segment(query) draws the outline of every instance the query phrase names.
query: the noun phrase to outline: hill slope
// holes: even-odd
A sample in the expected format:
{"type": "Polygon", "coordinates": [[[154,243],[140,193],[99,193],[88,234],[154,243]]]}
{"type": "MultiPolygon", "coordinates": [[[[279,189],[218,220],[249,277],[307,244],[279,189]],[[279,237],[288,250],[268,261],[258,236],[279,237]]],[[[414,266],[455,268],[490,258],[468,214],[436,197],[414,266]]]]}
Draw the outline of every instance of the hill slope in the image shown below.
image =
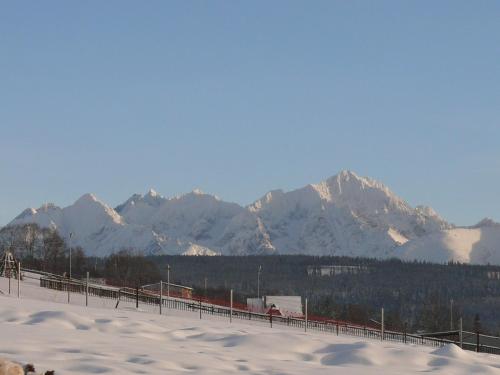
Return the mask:
{"type": "Polygon", "coordinates": [[[484,221],[476,226],[465,228],[455,228],[434,233],[424,237],[418,240],[407,243],[397,250],[396,255],[403,259],[410,260],[432,261],[442,263],[447,262],[451,260],[463,263],[486,264],[500,264],[500,225],[496,224],[485,224],[484,221]]]}
{"type": "MultiPolygon", "coordinates": [[[[0,345],[0,355],[21,363],[34,363],[38,371],[52,369],[58,374],[184,374],[188,372],[208,374],[228,374],[244,372],[255,374],[325,374],[338,373],[355,375],[360,374],[417,374],[430,372],[438,374],[499,374],[497,356],[463,351],[454,345],[440,348],[423,347],[344,336],[329,335],[275,325],[271,330],[267,325],[236,319],[231,322],[205,314],[200,321],[197,313],[167,309],[161,317],[156,306],[142,305],[138,311],[133,304],[123,301],[116,310],[114,300],[89,297],[89,307],[85,307],[85,296],[72,293],[71,305],[66,303],[67,293],[42,289],[35,283],[30,285],[23,279],[21,300],[0,294],[0,330],[7,337],[16,338],[0,345]]],[[[0,277],[0,290],[7,290],[7,279],[0,277]]]]}

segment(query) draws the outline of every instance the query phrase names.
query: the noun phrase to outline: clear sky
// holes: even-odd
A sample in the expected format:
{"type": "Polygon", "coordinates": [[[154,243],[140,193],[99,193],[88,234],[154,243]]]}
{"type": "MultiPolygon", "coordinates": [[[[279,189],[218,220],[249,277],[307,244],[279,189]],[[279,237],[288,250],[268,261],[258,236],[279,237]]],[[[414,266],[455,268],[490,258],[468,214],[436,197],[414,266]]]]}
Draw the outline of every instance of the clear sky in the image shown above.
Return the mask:
{"type": "Polygon", "coordinates": [[[380,180],[411,204],[428,204],[455,224],[472,224],[486,216],[500,221],[500,1],[211,1],[4,1],[0,3],[0,225],[5,224],[26,207],[37,207],[45,201],[65,206],[89,191],[114,207],[135,192],[146,192],[151,186],[167,197],[199,188],[227,200],[247,204],[274,188],[289,190],[320,181],[345,168],[380,180]]]}

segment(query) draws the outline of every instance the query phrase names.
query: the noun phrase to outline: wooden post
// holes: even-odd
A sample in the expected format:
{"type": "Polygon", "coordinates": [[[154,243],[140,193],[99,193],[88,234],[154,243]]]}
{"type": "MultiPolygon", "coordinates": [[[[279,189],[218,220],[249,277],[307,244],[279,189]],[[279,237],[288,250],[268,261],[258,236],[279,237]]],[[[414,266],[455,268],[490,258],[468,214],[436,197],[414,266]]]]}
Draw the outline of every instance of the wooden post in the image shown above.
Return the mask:
{"type": "Polygon", "coordinates": [[[476,333],[476,352],[480,353],[480,341],[479,330],[477,330],[476,333]]]}
{"type": "Polygon", "coordinates": [[[18,270],[17,274],[18,278],[18,290],[17,295],[19,299],[20,297],[20,283],[21,271],[20,273],[21,269],[21,263],[19,260],[18,265],[18,270]]]}
{"type": "Polygon", "coordinates": [[[199,299],[199,318],[202,319],[202,307],[201,296],[199,299]]]}
{"type": "Polygon", "coordinates": [[[139,305],[139,287],[137,284],[136,289],[136,309],[138,309],[139,305]]]}
{"type": "Polygon", "coordinates": [[[381,340],[384,340],[385,327],[384,326],[384,309],[382,306],[381,313],[381,340]]]}
{"type": "Polygon", "coordinates": [[[89,283],[89,273],[87,270],[86,277],[86,306],[88,306],[88,299],[89,283]]]}
{"type": "Polygon", "coordinates": [[[463,348],[463,331],[462,318],[460,318],[459,323],[459,334],[460,348],[463,348]]]}
{"type": "Polygon", "coordinates": [[[231,289],[230,292],[230,323],[232,323],[233,307],[233,289],[231,289]]]}
{"type": "Polygon", "coordinates": [[[11,273],[9,270],[9,296],[11,293],[11,273]]]}
{"type": "Polygon", "coordinates": [[[162,314],[162,300],[163,302],[162,293],[163,295],[162,281],[160,281],[160,306],[159,311],[161,316],[162,314]]]}
{"type": "Polygon", "coordinates": [[[305,332],[307,332],[308,318],[308,300],[309,299],[305,298],[305,324],[304,328],[305,332]]]}
{"type": "Polygon", "coordinates": [[[118,297],[117,302],[115,306],[115,309],[117,309],[121,298],[121,289],[119,289],[118,292],[118,297]]]}

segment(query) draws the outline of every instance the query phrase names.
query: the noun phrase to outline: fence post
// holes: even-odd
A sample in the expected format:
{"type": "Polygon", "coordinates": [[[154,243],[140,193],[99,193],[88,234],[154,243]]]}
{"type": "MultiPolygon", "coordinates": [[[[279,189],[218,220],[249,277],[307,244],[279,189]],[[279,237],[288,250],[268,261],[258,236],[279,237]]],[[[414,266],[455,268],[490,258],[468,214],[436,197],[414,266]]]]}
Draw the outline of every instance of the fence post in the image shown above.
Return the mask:
{"type": "Polygon", "coordinates": [[[168,309],[170,308],[169,303],[170,305],[170,298],[169,285],[167,282],[167,289],[166,304],[166,308],[168,309]]]}
{"type": "Polygon", "coordinates": [[[161,316],[162,314],[162,308],[163,296],[162,298],[163,292],[162,282],[160,279],[160,296],[159,305],[160,303],[159,312],[161,316]]]}
{"type": "Polygon", "coordinates": [[[9,296],[11,293],[11,273],[9,270],[9,296]]]}
{"type": "Polygon", "coordinates": [[[137,284],[136,289],[136,309],[138,309],[139,305],[139,287],[137,284]]]}
{"type": "Polygon", "coordinates": [[[385,327],[384,326],[384,309],[382,306],[381,311],[381,340],[384,340],[385,327]]]}
{"type": "Polygon", "coordinates": [[[17,297],[20,298],[20,283],[21,271],[20,273],[21,269],[21,263],[19,260],[18,265],[18,273],[17,271],[18,277],[18,286],[17,297]]]}
{"type": "Polygon", "coordinates": [[[337,320],[336,325],[336,334],[338,337],[339,333],[339,324],[337,320]]]}
{"type": "Polygon", "coordinates": [[[231,289],[230,292],[230,323],[232,322],[233,306],[233,289],[231,289]]]}
{"type": "Polygon", "coordinates": [[[115,309],[117,309],[121,298],[121,289],[119,289],[118,292],[118,297],[117,302],[115,306],[115,309]]]}
{"type": "Polygon", "coordinates": [[[463,348],[463,333],[462,316],[459,321],[459,334],[460,348],[463,348]]]}
{"type": "Polygon", "coordinates": [[[201,320],[202,318],[202,306],[201,297],[200,295],[199,302],[199,316],[201,320]]]}
{"type": "Polygon", "coordinates": [[[89,273],[87,270],[86,277],[86,306],[88,306],[88,298],[89,282],[89,273]]]}
{"type": "Polygon", "coordinates": [[[309,299],[305,298],[305,322],[304,331],[307,332],[308,316],[308,300],[309,299]]]}
{"type": "Polygon", "coordinates": [[[407,322],[405,322],[404,325],[404,342],[406,345],[407,341],[407,322]]]}
{"type": "Polygon", "coordinates": [[[480,341],[479,330],[476,330],[476,352],[480,353],[480,341]]]}
{"type": "Polygon", "coordinates": [[[70,283],[69,285],[70,279],[68,279],[67,282],[67,287],[68,297],[67,295],[68,305],[70,302],[70,283]]]}

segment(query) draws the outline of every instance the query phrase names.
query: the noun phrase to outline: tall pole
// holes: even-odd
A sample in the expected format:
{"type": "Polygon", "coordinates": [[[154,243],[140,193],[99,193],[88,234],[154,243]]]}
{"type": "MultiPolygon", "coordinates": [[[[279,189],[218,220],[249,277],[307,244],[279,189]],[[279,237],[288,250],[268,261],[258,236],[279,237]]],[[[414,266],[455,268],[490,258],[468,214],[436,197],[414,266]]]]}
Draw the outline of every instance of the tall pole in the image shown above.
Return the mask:
{"type": "Polygon", "coordinates": [[[72,276],[72,254],[71,239],[74,233],[70,232],[69,237],[69,277],[71,280],[72,276]]]}
{"type": "Polygon", "coordinates": [[[170,296],[170,266],[171,265],[167,264],[167,298],[171,297],[170,296]]]}
{"type": "Polygon", "coordinates": [[[260,296],[260,275],[262,270],[262,266],[260,264],[258,270],[257,288],[257,297],[259,300],[260,296]]]}

